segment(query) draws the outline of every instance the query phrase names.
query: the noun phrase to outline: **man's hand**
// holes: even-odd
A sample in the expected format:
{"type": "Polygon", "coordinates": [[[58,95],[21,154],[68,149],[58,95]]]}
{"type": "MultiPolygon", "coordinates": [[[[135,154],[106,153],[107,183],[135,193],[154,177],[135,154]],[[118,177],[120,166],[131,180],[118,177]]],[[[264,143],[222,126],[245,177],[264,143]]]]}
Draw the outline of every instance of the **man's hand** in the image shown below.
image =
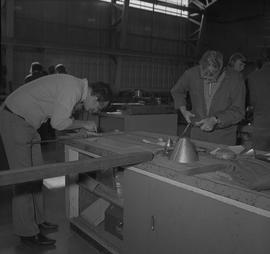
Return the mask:
{"type": "Polygon", "coordinates": [[[95,122],[93,121],[85,121],[83,127],[85,129],[88,131],[95,132],[97,132],[97,127],[95,122]]]}
{"type": "Polygon", "coordinates": [[[195,117],[195,115],[189,111],[185,109],[187,108],[185,107],[180,107],[180,110],[183,116],[187,122],[187,123],[191,123],[191,118],[194,117],[195,117]]]}
{"type": "Polygon", "coordinates": [[[208,118],[202,119],[201,121],[195,122],[195,125],[200,127],[201,130],[204,131],[208,132],[212,131],[217,123],[217,121],[216,117],[210,117],[208,118]]]}

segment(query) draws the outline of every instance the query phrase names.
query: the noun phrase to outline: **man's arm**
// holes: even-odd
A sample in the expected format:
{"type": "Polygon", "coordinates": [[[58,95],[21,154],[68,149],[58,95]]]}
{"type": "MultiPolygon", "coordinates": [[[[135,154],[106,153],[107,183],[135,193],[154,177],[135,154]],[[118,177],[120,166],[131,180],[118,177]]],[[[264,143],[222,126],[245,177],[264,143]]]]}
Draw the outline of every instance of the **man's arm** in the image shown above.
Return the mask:
{"type": "Polygon", "coordinates": [[[249,95],[248,98],[250,105],[254,107],[256,105],[257,99],[257,94],[255,89],[254,89],[256,86],[257,85],[256,82],[253,77],[254,76],[253,72],[248,78],[247,82],[248,94],[249,95]]]}
{"type": "Polygon", "coordinates": [[[187,122],[189,123],[191,122],[190,118],[196,116],[186,109],[186,99],[189,83],[189,74],[187,70],[178,80],[176,84],[171,90],[171,94],[174,100],[174,104],[176,109],[179,109],[182,114],[187,122]]]}
{"type": "Polygon", "coordinates": [[[81,128],[85,129],[89,131],[92,131],[97,132],[97,127],[95,122],[93,121],[88,121],[76,120],[72,120],[72,123],[66,128],[64,129],[68,130],[77,129],[81,129],[81,128]]]}
{"type": "Polygon", "coordinates": [[[57,130],[67,130],[78,129],[83,128],[89,131],[97,131],[97,127],[94,121],[86,121],[76,120],[72,118],[71,119],[71,115],[72,109],[61,104],[58,104],[54,111],[52,116],[51,119],[51,126],[57,130]]]}
{"type": "Polygon", "coordinates": [[[234,83],[231,90],[231,105],[225,111],[217,112],[214,116],[217,120],[218,122],[217,127],[222,128],[228,127],[228,126],[236,124],[242,120],[245,116],[245,100],[246,90],[245,86],[244,81],[239,75],[238,77],[234,77],[235,79],[231,82],[235,82],[234,83]]]}
{"type": "Polygon", "coordinates": [[[178,80],[174,87],[171,90],[171,94],[174,100],[174,104],[176,109],[180,109],[180,107],[186,107],[186,93],[188,90],[188,85],[189,75],[187,70],[178,80]]]}

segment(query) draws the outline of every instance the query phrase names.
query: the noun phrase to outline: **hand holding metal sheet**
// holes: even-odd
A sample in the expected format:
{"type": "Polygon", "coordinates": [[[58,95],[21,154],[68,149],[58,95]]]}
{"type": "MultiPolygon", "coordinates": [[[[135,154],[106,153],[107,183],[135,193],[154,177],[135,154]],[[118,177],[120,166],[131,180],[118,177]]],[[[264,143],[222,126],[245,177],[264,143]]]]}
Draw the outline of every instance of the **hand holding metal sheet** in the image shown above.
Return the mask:
{"type": "Polygon", "coordinates": [[[212,131],[217,123],[217,121],[215,117],[207,117],[209,118],[205,118],[197,122],[195,122],[195,125],[201,127],[199,128],[203,131],[209,132],[212,131]]]}
{"type": "Polygon", "coordinates": [[[95,122],[93,121],[85,121],[85,123],[83,127],[85,129],[88,131],[93,132],[97,132],[97,126],[95,122]]]}
{"type": "Polygon", "coordinates": [[[193,121],[190,119],[195,117],[195,115],[193,113],[185,109],[185,107],[181,107],[180,110],[183,116],[187,122],[187,123],[191,123],[193,121]]]}

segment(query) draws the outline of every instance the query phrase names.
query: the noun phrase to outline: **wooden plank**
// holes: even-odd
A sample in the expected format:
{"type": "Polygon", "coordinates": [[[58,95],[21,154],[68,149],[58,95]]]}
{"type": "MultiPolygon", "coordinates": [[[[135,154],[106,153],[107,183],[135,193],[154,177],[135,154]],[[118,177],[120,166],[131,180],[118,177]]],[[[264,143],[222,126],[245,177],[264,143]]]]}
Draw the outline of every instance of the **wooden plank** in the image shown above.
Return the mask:
{"type": "Polygon", "coordinates": [[[108,169],[114,167],[131,165],[149,161],[153,159],[153,153],[149,152],[137,152],[133,153],[128,153],[120,155],[113,155],[109,157],[99,158],[80,161],[75,161],[62,163],[50,164],[26,168],[17,169],[0,172],[0,186],[10,185],[11,184],[22,183],[39,179],[48,178],[76,173],[77,174],[79,173],[95,171],[108,169]]]}
{"type": "Polygon", "coordinates": [[[110,234],[103,229],[102,224],[100,228],[100,226],[95,227],[91,225],[85,220],[81,217],[76,217],[78,218],[72,218],[70,222],[76,231],[80,230],[79,231],[79,232],[84,234],[88,237],[89,237],[98,243],[113,254],[117,254],[122,253],[121,251],[123,248],[123,242],[119,239],[110,234]]]}
{"type": "MultiPolygon", "coordinates": [[[[77,184],[78,178],[78,174],[71,174],[65,177],[66,186],[69,188],[65,188],[66,208],[66,214],[67,218],[71,218],[76,217],[79,215],[79,188],[77,184]]],[[[65,145],[65,161],[78,161],[79,157],[79,153],[78,152],[73,150],[69,147],[65,145]]]]}
{"type": "Polygon", "coordinates": [[[91,192],[104,199],[120,207],[123,207],[123,199],[120,199],[117,194],[114,190],[101,183],[90,177],[86,175],[82,175],[80,178],[80,180],[79,185],[86,189],[86,190],[91,192]]]}

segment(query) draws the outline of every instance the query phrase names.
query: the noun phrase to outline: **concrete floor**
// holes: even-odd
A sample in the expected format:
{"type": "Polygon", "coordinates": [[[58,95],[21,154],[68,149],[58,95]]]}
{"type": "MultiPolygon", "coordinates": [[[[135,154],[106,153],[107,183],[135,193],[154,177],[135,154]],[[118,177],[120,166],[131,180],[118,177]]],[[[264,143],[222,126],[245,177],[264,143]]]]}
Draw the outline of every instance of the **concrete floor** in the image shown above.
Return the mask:
{"type": "MultiPolygon", "coordinates": [[[[45,208],[46,208],[45,212],[49,221],[57,223],[59,227],[58,231],[49,233],[48,236],[57,239],[56,246],[52,248],[45,247],[27,246],[21,243],[18,237],[14,235],[12,230],[11,207],[11,187],[0,187],[0,254],[67,254],[71,253],[80,254],[100,254],[104,252],[94,244],[89,242],[82,238],[70,228],[69,223],[65,216],[65,201],[64,188],[50,189],[44,187],[45,208]]],[[[54,145],[50,145],[43,149],[44,154],[44,158],[47,163],[59,162],[63,160],[63,151],[54,145]]]]}

